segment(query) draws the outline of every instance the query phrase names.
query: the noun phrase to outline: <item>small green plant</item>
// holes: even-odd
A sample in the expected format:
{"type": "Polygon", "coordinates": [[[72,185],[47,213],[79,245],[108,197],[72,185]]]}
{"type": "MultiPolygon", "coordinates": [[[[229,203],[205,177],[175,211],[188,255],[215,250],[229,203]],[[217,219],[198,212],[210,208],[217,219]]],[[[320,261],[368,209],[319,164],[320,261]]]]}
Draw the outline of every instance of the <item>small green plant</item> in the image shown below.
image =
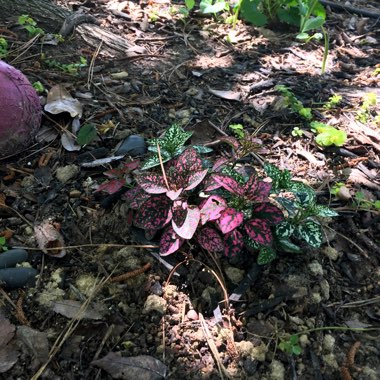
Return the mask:
{"type": "MultiPolygon", "coordinates": [[[[158,155],[158,150],[160,150],[161,159],[163,163],[167,162],[171,159],[181,154],[186,148],[185,143],[189,140],[193,133],[184,131],[179,125],[173,124],[165,133],[163,137],[148,140],[148,151],[154,153],[147,159],[142,167],[142,170],[150,169],[160,164],[160,159],[158,155]]],[[[212,151],[212,149],[201,146],[193,146],[193,148],[197,150],[198,153],[207,153],[212,151]]]]}
{"type": "Polygon", "coordinates": [[[37,81],[32,84],[32,85],[34,89],[35,89],[38,94],[41,94],[45,92],[46,90],[44,86],[40,81],[37,81]]]}
{"type": "Polygon", "coordinates": [[[280,342],[278,346],[282,351],[289,355],[299,355],[302,353],[302,349],[300,345],[299,344],[299,339],[298,335],[295,335],[295,334],[288,337],[284,337],[280,339],[280,342]]]}
{"type": "Polygon", "coordinates": [[[303,130],[298,127],[294,127],[291,133],[293,135],[291,136],[298,137],[302,137],[304,134],[304,130],[303,130]]]}
{"type": "Polygon", "coordinates": [[[377,122],[378,114],[375,110],[374,110],[377,104],[377,95],[374,93],[370,92],[370,93],[365,94],[362,100],[362,103],[358,112],[357,113],[357,119],[364,124],[367,123],[373,119],[377,122]]]}
{"type": "Polygon", "coordinates": [[[228,127],[232,130],[237,137],[241,139],[245,137],[245,135],[244,128],[242,124],[230,124],[228,127]]]}
{"type": "Polygon", "coordinates": [[[286,107],[290,108],[291,110],[292,111],[298,114],[302,117],[307,120],[311,120],[312,118],[311,108],[305,107],[304,107],[302,103],[289,88],[283,85],[278,85],[274,88],[281,93],[281,95],[284,99],[286,107]]]}
{"type": "Polygon", "coordinates": [[[340,146],[344,145],[347,139],[347,135],[346,132],[333,127],[321,122],[314,121],[310,123],[310,125],[313,132],[317,133],[315,140],[318,145],[325,147],[333,145],[340,146]]]}
{"type": "Polygon", "coordinates": [[[81,56],[78,63],[67,64],[63,64],[55,60],[44,59],[44,63],[50,68],[57,69],[64,72],[71,74],[78,74],[79,69],[87,66],[87,60],[86,58],[81,56]]]}
{"type": "Polygon", "coordinates": [[[7,251],[8,249],[7,245],[6,244],[6,238],[4,236],[0,236],[0,251],[7,251]]]}
{"type": "Polygon", "coordinates": [[[336,196],[339,192],[341,188],[345,186],[345,183],[341,182],[338,182],[336,183],[331,187],[330,192],[331,195],[335,195],[336,196]]]}
{"type": "Polygon", "coordinates": [[[216,14],[224,10],[228,10],[229,6],[227,1],[222,0],[201,0],[199,5],[201,13],[206,14],[216,14]]]}
{"type": "Polygon", "coordinates": [[[8,48],[8,44],[7,40],[2,37],[0,37],[0,59],[3,58],[7,57],[7,56],[9,53],[8,48]]]}
{"type": "Polygon", "coordinates": [[[331,109],[335,108],[340,104],[342,100],[342,96],[337,94],[333,94],[324,105],[323,108],[327,109],[331,109]]]}
{"type": "Polygon", "coordinates": [[[19,25],[23,26],[23,27],[28,33],[30,37],[34,37],[38,35],[43,35],[45,34],[44,30],[38,27],[37,28],[37,24],[33,18],[32,18],[28,15],[22,15],[18,17],[18,21],[19,25]]]}
{"type": "Polygon", "coordinates": [[[380,210],[380,200],[370,200],[366,199],[365,195],[362,191],[357,191],[354,195],[353,202],[354,200],[354,202],[353,206],[357,209],[362,209],[366,210],[373,209],[380,210]]]}
{"type": "Polygon", "coordinates": [[[188,17],[191,11],[194,9],[195,5],[195,0],[185,0],[185,7],[183,7],[183,6],[179,8],[179,13],[183,15],[184,17],[188,17]]]}

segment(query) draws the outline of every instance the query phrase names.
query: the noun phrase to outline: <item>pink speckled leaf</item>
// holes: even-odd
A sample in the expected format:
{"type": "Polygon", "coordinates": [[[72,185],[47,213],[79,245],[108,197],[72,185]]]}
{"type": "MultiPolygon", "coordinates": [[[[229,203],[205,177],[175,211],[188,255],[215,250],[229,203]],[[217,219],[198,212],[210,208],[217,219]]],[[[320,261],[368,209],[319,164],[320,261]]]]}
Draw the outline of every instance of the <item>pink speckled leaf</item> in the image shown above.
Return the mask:
{"type": "Polygon", "coordinates": [[[196,207],[189,208],[191,207],[187,208],[187,213],[186,218],[181,227],[177,226],[173,219],[172,224],[174,230],[180,237],[188,240],[192,238],[198,226],[200,219],[200,210],[196,207]]]}
{"type": "Polygon", "coordinates": [[[250,238],[254,241],[262,245],[270,245],[272,241],[272,233],[269,225],[265,220],[259,219],[250,219],[244,226],[245,230],[250,238]]]}
{"type": "Polygon", "coordinates": [[[180,173],[186,172],[188,173],[192,173],[197,172],[202,170],[202,162],[198,154],[194,148],[188,148],[176,159],[175,164],[175,169],[180,173]]]}
{"type": "Polygon", "coordinates": [[[182,227],[186,219],[188,210],[187,209],[187,205],[186,203],[176,202],[176,204],[173,208],[172,206],[173,217],[173,221],[178,227],[182,227]]]}
{"type": "Polygon", "coordinates": [[[200,230],[196,237],[199,244],[206,250],[210,252],[216,253],[219,252],[223,252],[225,247],[222,239],[218,232],[214,230],[215,229],[209,227],[205,227],[200,230]]]}
{"type": "Polygon", "coordinates": [[[132,209],[136,209],[140,208],[143,203],[147,201],[150,197],[150,195],[144,191],[141,187],[137,186],[127,191],[123,194],[121,198],[126,202],[128,207],[132,209]]]}
{"type": "Polygon", "coordinates": [[[224,157],[220,157],[222,158],[217,159],[214,164],[212,168],[212,171],[215,172],[219,172],[223,167],[227,165],[228,161],[229,160],[224,157]]]}
{"type": "Polygon", "coordinates": [[[262,203],[255,205],[252,211],[255,218],[262,219],[264,219],[268,224],[273,225],[278,224],[284,220],[284,216],[282,211],[277,207],[268,202],[264,203],[262,203]]]}
{"type": "Polygon", "coordinates": [[[204,225],[207,221],[211,221],[216,220],[220,217],[221,213],[227,206],[227,204],[225,200],[221,197],[217,195],[212,195],[206,199],[202,202],[200,206],[201,214],[201,223],[204,225]]]}
{"type": "Polygon", "coordinates": [[[172,203],[165,195],[153,195],[145,202],[142,205],[136,213],[134,221],[134,225],[141,228],[146,229],[153,229],[158,230],[164,227],[172,218],[172,213],[171,209],[172,203]]]}
{"type": "Polygon", "coordinates": [[[257,202],[265,202],[267,199],[269,195],[271,187],[271,184],[267,182],[259,181],[259,180],[255,174],[253,174],[245,185],[244,187],[245,191],[245,195],[249,200],[257,202]]]}
{"type": "Polygon", "coordinates": [[[235,256],[241,252],[243,250],[244,246],[243,237],[240,231],[236,230],[236,229],[225,235],[224,240],[225,247],[224,252],[227,257],[231,257],[235,256]]]}
{"type": "Polygon", "coordinates": [[[170,190],[166,192],[167,197],[168,197],[173,201],[177,200],[179,196],[180,196],[183,191],[183,188],[182,188],[178,190],[170,190]]]}
{"type": "Polygon", "coordinates": [[[183,244],[185,240],[179,237],[175,232],[172,227],[173,226],[169,226],[164,232],[161,238],[160,243],[160,255],[162,256],[166,256],[171,254],[177,251],[183,244]]]}
{"type": "Polygon", "coordinates": [[[200,171],[190,175],[188,179],[188,184],[185,190],[189,190],[193,189],[200,184],[207,174],[208,172],[208,170],[206,169],[202,171],[200,171]]]}
{"type": "Polygon", "coordinates": [[[230,192],[237,195],[242,196],[244,195],[244,188],[234,179],[228,176],[219,174],[213,174],[212,177],[217,183],[230,192]]]}
{"type": "Polygon", "coordinates": [[[227,208],[221,212],[221,216],[220,217],[217,221],[218,226],[224,235],[225,234],[226,234],[240,226],[243,222],[244,218],[244,214],[243,213],[232,208],[227,208]]]}
{"type": "Polygon", "coordinates": [[[167,190],[163,176],[155,173],[143,173],[135,177],[136,181],[140,187],[148,193],[153,194],[161,194],[166,192],[167,190]]]}

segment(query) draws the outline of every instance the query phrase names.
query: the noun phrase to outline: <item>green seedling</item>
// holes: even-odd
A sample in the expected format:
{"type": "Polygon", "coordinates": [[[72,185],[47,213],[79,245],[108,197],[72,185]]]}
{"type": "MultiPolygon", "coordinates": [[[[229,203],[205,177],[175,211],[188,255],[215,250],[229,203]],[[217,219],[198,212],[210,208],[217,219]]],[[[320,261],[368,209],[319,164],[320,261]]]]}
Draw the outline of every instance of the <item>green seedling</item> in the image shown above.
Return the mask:
{"type": "Polygon", "coordinates": [[[323,123],[314,121],[310,123],[310,125],[313,132],[317,133],[315,140],[318,145],[325,147],[333,145],[340,146],[344,145],[347,139],[347,134],[343,131],[323,123]]]}
{"type": "Polygon", "coordinates": [[[0,59],[3,58],[5,58],[9,53],[8,48],[8,44],[7,40],[2,37],[0,37],[0,59]]]}
{"type": "Polygon", "coordinates": [[[57,69],[61,71],[65,72],[69,74],[77,74],[81,67],[82,68],[87,66],[87,60],[86,58],[81,56],[79,62],[80,63],[64,64],[63,64],[55,60],[44,60],[45,64],[50,68],[57,69]]]}
{"type": "Polygon", "coordinates": [[[302,353],[302,349],[300,345],[299,344],[299,339],[298,335],[291,335],[290,337],[286,338],[281,338],[281,340],[278,347],[284,352],[289,355],[299,355],[302,353]]]}
{"type": "Polygon", "coordinates": [[[342,182],[338,182],[332,186],[330,190],[330,194],[336,196],[339,192],[341,188],[345,186],[346,185],[342,182]]]}
{"type": "Polygon", "coordinates": [[[234,134],[239,138],[244,138],[245,136],[244,128],[242,124],[230,124],[228,127],[233,130],[234,134]]]}
{"type": "Polygon", "coordinates": [[[357,113],[357,119],[364,124],[370,121],[373,117],[372,113],[376,113],[375,114],[374,118],[376,123],[376,121],[379,115],[374,111],[375,106],[376,108],[377,102],[377,95],[371,92],[364,95],[362,103],[358,112],[357,113]]]}
{"type": "Polygon", "coordinates": [[[340,104],[342,100],[342,96],[341,95],[333,94],[324,105],[323,108],[327,109],[331,109],[335,108],[340,104]]]}
{"type": "Polygon", "coordinates": [[[294,127],[291,133],[293,135],[291,136],[298,137],[302,137],[304,134],[304,130],[303,130],[298,127],[294,127]]]}
{"type": "Polygon", "coordinates": [[[201,13],[206,14],[216,14],[224,10],[228,10],[229,6],[227,2],[223,0],[201,0],[199,5],[201,13]]]}
{"type": "Polygon", "coordinates": [[[4,236],[0,236],[0,251],[7,251],[8,249],[7,245],[6,244],[6,238],[4,236]]]}
{"type": "Polygon", "coordinates": [[[380,200],[373,201],[371,200],[366,199],[365,195],[363,192],[359,191],[354,194],[354,207],[357,209],[362,209],[366,210],[373,209],[380,210],[380,200]]]}
{"type": "Polygon", "coordinates": [[[307,120],[311,120],[312,118],[311,108],[304,107],[302,103],[289,88],[283,85],[278,85],[274,88],[280,92],[282,97],[284,98],[286,107],[290,108],[292,112],[294,112],[298,114],[302,117],[307,120]]]}
{"type": "Polygon", "coordinates": [[[38,27],[36,21],[28,15],[23,15],[19,16],[18,21],[19,25],[23,26],[23,27],[28,33],[30,37],[34,37],[38,35],[43,35],[45,34],[44,30],[38,27]]]}
{"type": "Polygon", "coordinates": [[[41,94],[45,92],[46,90],[42,83],[39,81],[35,82],[34,82],[32,86],[33,86],[33,87],[39,95],[40,94],[41,94]]]}

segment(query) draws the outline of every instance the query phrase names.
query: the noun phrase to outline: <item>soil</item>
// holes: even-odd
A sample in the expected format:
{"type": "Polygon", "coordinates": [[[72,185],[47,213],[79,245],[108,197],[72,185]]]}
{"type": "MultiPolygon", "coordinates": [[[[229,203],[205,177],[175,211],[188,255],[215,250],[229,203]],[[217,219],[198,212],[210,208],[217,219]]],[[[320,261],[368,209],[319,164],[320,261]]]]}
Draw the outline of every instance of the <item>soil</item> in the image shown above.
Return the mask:
{"type": "MultiPolygon", "coordinates": [[[[131,51],[123,53],[88,45],[77,31],[56,46],[33,44],[26,55],[13,50],[5,60],[22,70],[32,83],[38,80],[48,89],[61,84],[84,106],[80,124],[96,124],[99,138],[78,150],[70,150],[60,137],[71,130],[73,117],[45,113],[36,143],[18,155],[0,160],[1,188],[0,227],[9,247],[24,247],[29,253],[29,264],[40,272],[35,286],[1,290],[1,327],[15,337],[6,345],[0,338],[0,356],[6,369],[0,365],[0,379],[109,379],[113,378],[170,379],[376,379],[380,379],[379,308],[380,213],[373,202],[380,199],[380,151],[379,106],[373,105],[364,122],[357,121],[365,93],[376,93],[379,102],[379,38],[378,19],[328,8],[326,25],[330,42],[326,73],[321,75],[323,44],[315,40],[303,45],[295,40],[296,31],[283,25],[260,29],[238,21],[233,45],[225,40],[231,28],[221,17],[203,16],[196,11],[184,18],[179,3],[164,0],[143,2],[59,1],[60,5],[72,10],[80,8],[95,17],[101,27],[128,41],[131,51]],[[126,223],[127,211],[120,197],[94,191],[105,179],[103,172],[118,165],[118,161],[89,167],[82,164],[113,155],[118,144],[131,135],[141,135],[144,139],[160,136],[173,122],[194,133],[191,143],[212,143],[224,134],[234,134],[227,126],[239,123],[263,142],[262,152],[251,159],[260,168],[260,158],[290,170],[294,178],[310,184],[317,192],[319,201],[340,213],[325,226],[325,241],[321,249],[305,248],[302,254],[282,254],[270,265],[257,267],[255,255],[247,254],[229,258],[194,250],[190,255],[176,254],[162,258],[176,268],[168,270],[140,234],[126,223]],[[276,85],[288,86],[305,107],[312,107],[313,118],[345,130],[348,138],[343,147],[320,148],[306,120],[284,106],[276,85]],[[53,252],[43,253],[37,244],[35,228],[42,223],[56,238],[53,252]],[[47,60],[68,64],[79,63],[82,55],[89,64],[72,74],[47,64],[47,60]],[[350,193],[336,198],[329,190],[341,181],[350,193]],[[324,105],[333,94],[343,95],[338,107],[327,110],[324,105]],[[359,205],[353,201],[357,191],[368,201],[359,205]],[[304,131],[302,136],[293,135],[295,126],[304,131]],[[126,273],[124,281],[108,280],[126,273]],[[65,256],[55,257],[65,245],[65,256]],[[283,349],[287,343],[291,353],[283,349]]],[[[0,26],[16,35],[13,47],[25,49],[28,36],[12,22],[0,26]]],[[[377,1],[351,1],[351,5],[379,13],[377,1]]],[[[214,155],[228,154],[228,149],[217,146],[214,155]]]]}

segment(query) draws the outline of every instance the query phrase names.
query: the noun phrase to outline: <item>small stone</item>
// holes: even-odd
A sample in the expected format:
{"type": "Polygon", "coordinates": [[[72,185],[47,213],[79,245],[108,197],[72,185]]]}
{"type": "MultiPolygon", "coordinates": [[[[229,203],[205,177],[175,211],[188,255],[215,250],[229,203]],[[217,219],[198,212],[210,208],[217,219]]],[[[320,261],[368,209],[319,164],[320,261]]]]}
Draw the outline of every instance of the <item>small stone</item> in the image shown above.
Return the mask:
{"type": "Polygon", "coordinates": [[[323,341],[323,349],[326,353],[330,353],[333,352],[335,345],[335,339],[332,335],[328,334],[324,336],[323,341]]]}
{"type": "Polygon", "coordinates": [[[327,280],[325,279],[324,279],[320,281],[320,288],[322,299],[325,301],[329,300],[330,296],[330,286],[327,280]]]}
{"type": "Polygon", "coordinates": [[[320,263],[315,260],[308,265],[308,266],[311,273],[316,276],[322,276],[323,274],[323,268],[320,263]]]}
{"type": "Polygon", "coordinates": [[[316,292],[312,293],[311,294],[311,303],[312,303],[316,304],[321,302],[322,300],[322,298],[320,294],[316,292]]]}
{"type": "Polygon", "coordinates": [[[329,366],[335,369],[338,369],[339,367],[339,366],[336,359],[335,355],[332,353],[325,355],[322,356],[325,363],[329,366]]]}
{"type": "Polygon", "coordinates": [[[165,299],[156,295],[149,295],[144,305],[143,312],[145,314],[152,312],[150,311],[155,311],[163,315],[165,312],[167,303],[165,299]]]}
{"type": "Polygon", "coordinates": [[[346,186],[341,186],[339,189],[338,193],[336,194],[337,198],[343,201],[347,201],[351,199],[352,197],[349,190],[346,186]]]}
{"type": "Polygon", "coordinates": [[[188,311],[186,315],[189,320],[198,320],[199,318],[199,317],[197,313],[194,309],[192,309],[188,311]]]}
{"type": "Polygon", "coordinates": [[[270,365],[270,371],[271,369],[270,378],[272,380],[284,380],[285,378],[285,368],[283,364],[279,361],[277,360],[273,360],[270,365]]]}
{"type": "Polygon", "coordinates": [[[56,176],[58,180],[62,183],[66,183],[67,182],[78,175],[80,171],[79,167],[75,165],[66,165],[68,166],[61,167],[56,170],[56,176]]]}
{"type": "Polygon", "coordinates": [[[81,191],[74,189],[75,190],[71,190],[69,194],[70,198],[79,198],[81,195],[81,191]]]}
{"type": "Polygon", "coordinates": [[[242,280],[244,277],[244,270],[241,270],[235,267],[229,266],[225,268],[225,271],[226,275],[230,281],[234,284],[239,284],[242,280]]]}
{"type": "Polygon", "coordinates": [[[302,334],[304,335],[299,336],[299,343],[302,348],[304,348],[309,345],[310,345],[310,341],[307,335],[306,334],[302,334]]]}
{"type": "Polygon", "coordinates": [[[116,156],[121,155],[128,155],[133,157],[140,156],[145,154],[147,150],[145,141],[143,137],[138,135],[130,135],[132,136],[128,136],[125,140],[120,143],[115,153],[116,156]]]}
{"type": "Polygon", "coordinates": [[[334,248],[330,246],[327,246],[322,249],[322,252],[333,261],[336,261],[339,257],[340,255],[338,251],[334,248]]]}

